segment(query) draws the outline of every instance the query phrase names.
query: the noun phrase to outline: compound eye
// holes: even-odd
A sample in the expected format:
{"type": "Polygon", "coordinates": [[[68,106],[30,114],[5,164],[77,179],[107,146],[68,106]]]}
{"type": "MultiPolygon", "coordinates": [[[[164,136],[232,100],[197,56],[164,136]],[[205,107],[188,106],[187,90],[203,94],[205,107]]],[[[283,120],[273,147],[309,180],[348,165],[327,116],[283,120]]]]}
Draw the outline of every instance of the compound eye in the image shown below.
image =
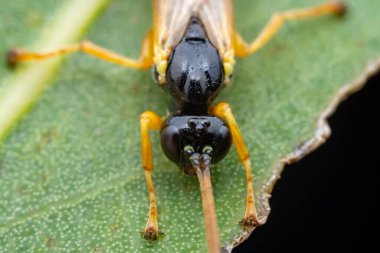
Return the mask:
{"type": "Polygon", "coordinates": [[[178,164],[180,162],[180,158],[179,137],[179,132],[177,127],[172,125],[169,125],[161,131],[161,146],[163,151],[168,158],[172,161],[178,164]]]}

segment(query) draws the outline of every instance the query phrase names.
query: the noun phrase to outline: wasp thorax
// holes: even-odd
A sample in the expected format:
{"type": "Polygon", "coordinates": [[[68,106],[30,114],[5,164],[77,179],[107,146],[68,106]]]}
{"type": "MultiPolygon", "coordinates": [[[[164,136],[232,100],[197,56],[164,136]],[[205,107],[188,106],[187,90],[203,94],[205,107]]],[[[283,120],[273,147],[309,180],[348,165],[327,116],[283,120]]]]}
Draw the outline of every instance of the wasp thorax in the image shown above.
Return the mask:
{"type": "Polygon", "coordinates": [[[198,18],[192,18],[182,40],[174,48],[170,56],[166,76],[167,90],[171,95],[180,111],[185,111],[190,108],[194,113],[194,109],[201,108],[205,111],[221,90],[224,79],[224,74],[223,65],[217,49],[211,43],[208,39],[202,24],[198,18]]]}
{"type": "Polygon", "coordinates": [[[196,153],[201,155],[206,154],[210,157],[210,161],[214,163],[219,161],[225,157],[229,150],[232,142],[232,139],[230,131],[228,127],[223,121],[216,117],[210,116],[170,116],[165,122],[161,132],[161,146],[163,151],[167,157],[181,168],[188,174],[194,174],[194,169],[192,163],[189,161],[191,156],[196,153]]]}

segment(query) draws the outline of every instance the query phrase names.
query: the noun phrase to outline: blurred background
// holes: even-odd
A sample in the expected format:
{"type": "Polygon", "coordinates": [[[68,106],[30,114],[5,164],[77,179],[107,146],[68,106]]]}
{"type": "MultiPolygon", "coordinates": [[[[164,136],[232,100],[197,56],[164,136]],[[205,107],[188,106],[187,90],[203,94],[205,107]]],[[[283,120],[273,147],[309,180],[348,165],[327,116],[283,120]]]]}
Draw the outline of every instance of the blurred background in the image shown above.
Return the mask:
{"type": "Polygon", "coordinates": [[[286,166],[281,178],[275,186],[270,203],[272,211],[266,224],[258,228],[248,240],[234,250],[233,253],[264,252],[323,252],[334,250],[338,252],[351,252],[355,249],[361,249],[357,252],[376,252],[378,237],[379,218],[380,210],[378,203],[380,199],[380,173],[379,156],[380,124],[377,120],[379,116],[380,100],[380,73],[369,80],[366,86],[360,91],[351,96],[339,106],[336,112],[329,120],[332,130],[332,135],[326,143],[296,164],[286,166]]]}

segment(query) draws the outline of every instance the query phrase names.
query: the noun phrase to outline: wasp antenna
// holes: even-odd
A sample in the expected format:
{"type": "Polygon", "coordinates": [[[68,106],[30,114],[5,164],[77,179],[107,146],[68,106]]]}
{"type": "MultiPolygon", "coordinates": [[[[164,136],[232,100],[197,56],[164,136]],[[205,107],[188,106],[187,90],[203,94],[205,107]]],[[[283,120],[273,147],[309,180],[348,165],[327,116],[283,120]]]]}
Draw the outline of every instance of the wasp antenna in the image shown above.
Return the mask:
{"type": "Polygon", "coordinates": [[[210,163],[209,156],[205,157],[205,153],[202,157],[198,154],[193,154],[190,160],[196,171],[200,186],[200,187],[205,224],[206,235],[207,239],[208,247],[210,253],[219,253],[220,251],[219,234],[217,224],[216,214],[213,194],[210,173],[210,163]],[[204,161],[200,164],[200,158],[204,161]]]}

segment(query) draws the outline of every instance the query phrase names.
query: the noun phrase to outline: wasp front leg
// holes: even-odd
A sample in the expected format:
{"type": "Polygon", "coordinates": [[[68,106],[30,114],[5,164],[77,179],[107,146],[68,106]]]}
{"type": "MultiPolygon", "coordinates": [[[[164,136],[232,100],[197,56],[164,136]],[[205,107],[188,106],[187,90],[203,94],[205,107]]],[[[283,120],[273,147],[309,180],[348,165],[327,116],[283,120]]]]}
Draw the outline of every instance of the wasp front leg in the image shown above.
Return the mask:
{"type": "Polygon", "coordinates": [[[147,69],[153,65],[153,31],[149,31],[146,36],[142,45],[142,48],[139,59],[134,59],[123,56],[109,50],[101,47],[89,41],[84,41],[80,43],[69,46],[62,47],[55,50],[44,52],[33,52],[22,49],[15,48],[8,52],[6,61],[9,66],[12,67],[16,66],[18,63],[27,61],[38,60],[42,60],[58,56],[62,56],[68,54],[80,51],[87,54],[98,58],[102,60],[106,61],[126,67],[130,68],[143,69],[147,69]]]}
{"type": "Polygon", "coordinates": [[[160,128],[163,122],[160,116],[155,113],[150,111],[145,111],[140,117],[141,143],[142,163],[148,189],[150,206],[149,211],[149,217],[145,228],[143,233],[143,237],[147,240],[152,241],[157,239],[159,234],[157,218],[157,205],[154,187],[152,178],[151,174],[153,170],[152,147],[149,135],[149,130],[153,130],[158,131],[160,128]]]}
{"type": "Polygon", "coordinates": [[[300,20],[319,16],[329,14],[333,14],[339,16],[345,15],[346,9],[346,5],[342,2],[337,1],[335,2],[329,2],[316,6],[310,8],[294,10],[283,12],[273,14],[270,20],[258,36],[253,42],[249,44],[237,33],[234,34],[234,44],[235,54],[242,57],[250,55],[254,53],[270,41],[270,40],[279,30],[284,23],[288,21],[295,20],[300,20]]]}
{"type": "Polygon", "coordinates": [[[241,223],[246,226],[258,226],[259,222],[257,216],[257,214],[254,202],[254,193],[252,185],[253,176],[252,175],[250,159],[249,153],[235,119],[230,108],[229,104],[225,103],[220,103],[213,107],[212,106],[211,112],[212,114],[225,120],[229,126],[232,136],[233,142],[235,146],[239,159],[243,164],[245,169],[246,175],[247,187],[246,208],[245,215],[241,223]]]}

